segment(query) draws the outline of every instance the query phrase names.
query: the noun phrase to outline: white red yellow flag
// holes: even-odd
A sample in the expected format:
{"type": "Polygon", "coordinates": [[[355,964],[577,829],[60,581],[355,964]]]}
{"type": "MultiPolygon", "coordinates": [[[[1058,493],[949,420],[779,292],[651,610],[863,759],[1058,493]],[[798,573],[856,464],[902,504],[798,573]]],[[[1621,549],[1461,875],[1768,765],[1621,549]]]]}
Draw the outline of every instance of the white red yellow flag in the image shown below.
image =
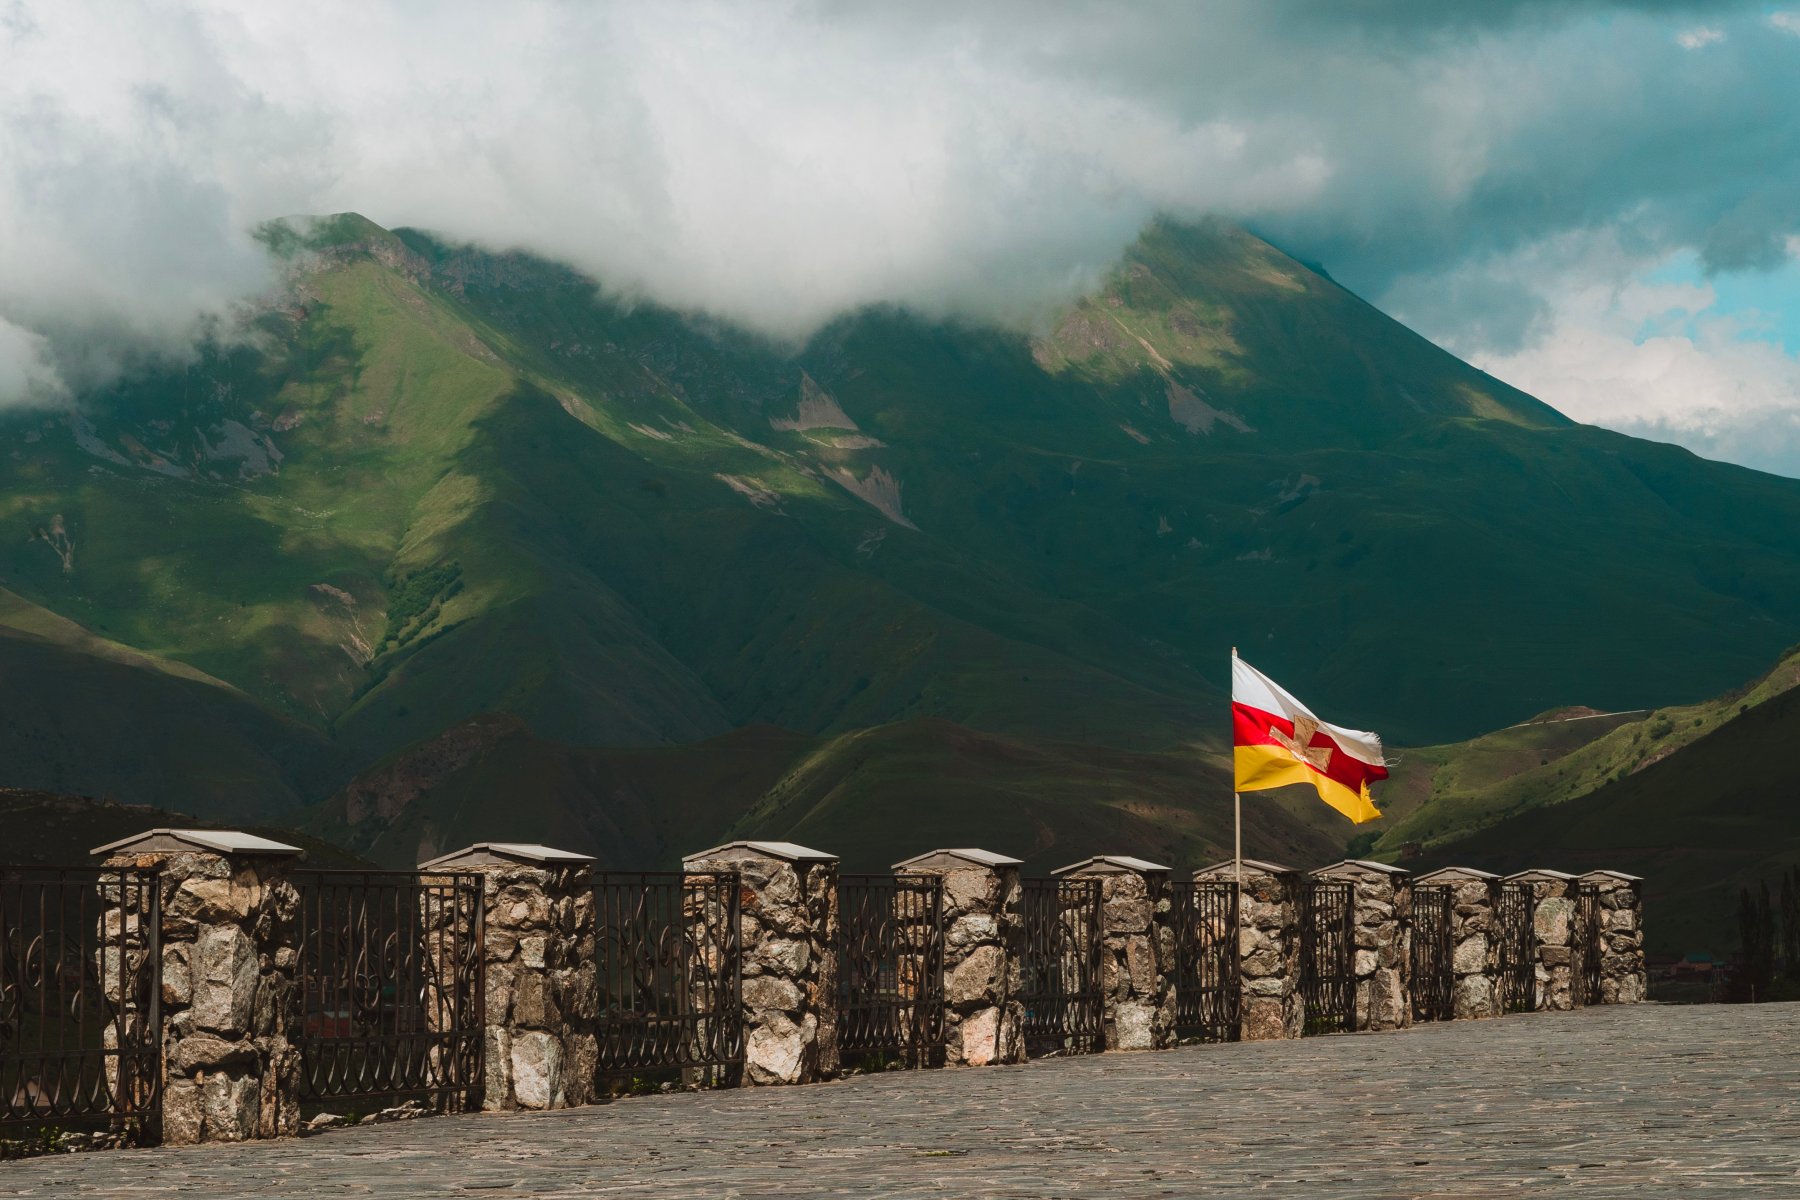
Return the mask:
{"type": "Polygon", "coordinates": [[[1358,824],[1381,816],[1371,800],[1369,784],[1388,777],[1380,739],[1373,733],[1344,728],[1321,721],[1303,703],[1234,654],[1233,661],[1233,715],[1236,791],[1242,792],[1274,788],[1299,783],[1312,784],[1326,803],[1358,824]]]}

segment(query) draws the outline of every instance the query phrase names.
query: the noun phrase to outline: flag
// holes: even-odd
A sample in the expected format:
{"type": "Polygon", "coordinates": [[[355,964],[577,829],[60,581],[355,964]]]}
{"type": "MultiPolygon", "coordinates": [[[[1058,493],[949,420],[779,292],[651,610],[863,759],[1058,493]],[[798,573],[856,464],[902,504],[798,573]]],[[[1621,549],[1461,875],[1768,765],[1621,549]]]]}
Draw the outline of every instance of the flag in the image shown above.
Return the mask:
{"type": "Polygon", "coordinates": [[[1239,793],[1301,783],[1312,784],[1325,802],[1357,824],[1380,817],[1370,798],[1369,783],[1387,778],[1380,739],[1372,733],[1348,729],[1322,722],[1301,701],[1233,654],[1233,715],[1235,787],[1239,793]]]}

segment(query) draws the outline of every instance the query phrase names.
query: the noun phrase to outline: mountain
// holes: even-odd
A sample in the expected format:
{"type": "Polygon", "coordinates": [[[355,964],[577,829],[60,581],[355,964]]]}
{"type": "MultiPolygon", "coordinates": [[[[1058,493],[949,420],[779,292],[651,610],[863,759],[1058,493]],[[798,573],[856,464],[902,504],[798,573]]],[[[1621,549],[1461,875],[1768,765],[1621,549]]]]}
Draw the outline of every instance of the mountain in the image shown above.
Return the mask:
{"type": "MultiPolygon", "coordinates": [[[[1792,752],[1800,743],[1800,690],[1790,686],[1754,703],[1751,698],[1723,702],[1716,725],[1703,714],[1695,739],[1664,754],[1653,750],[1634,766],[1624,766],[1586,793],[1560,803],[1535,805],[1457,838],[1435,844],[1415,861],[1420,868],[1467,861],[1505,872],[1548,863],[1574,872],[1608,866],[1645,877],[1647,951],[1673,957],[1702,951],[1724,959],[1737,949],[1736,909],[1740,890],[1773,880],[1800,861],[1800,816],[1792,752]]],[[[1677,719],[1666,713],[1650,718],[1637,732],[1649,740],[1677,719]]],[[[1783,666],[1791,672],[1800,662],[1792,657],[1783,666]]]]}
{"type": "MultiPolygon", "coordinates": [[[[660,857],[735,830],[794,831],[878,853],[869,836],[943,842],[972,827],[1046,857],[1097,838],[1154,838],[1168,852],[1216,852],[1226,803],[1220,760],[1230,645],[1323,711],[1405,743],[1449,743],[1580,697],[1606,710],[1683,703],[1721,690],[1766,663],[1800,626],[1800,483],[1698,459],[1687,452],[1582,426],[1453,358],[1252,235],[1224,224],[1151,226],[1101,288],[1028,334],[877,309],[848,316],[797,347],[598,289],[590,279],[526,255],[486,253],[346,215],[265,229],[288,283],[241,331],[61,411],[0,414],[0,579],[30,636],[0,636],[0,666],[25,702],[3,713],[11,782],[224,815],[248,812],[332,829],[385,862],[464,836],[565,836],[660,857]],[[442,754],[466,760],[397,808],[393,779],[442,754]],[[356,795],[389,797],[390,824],[351,821],[356,795]],[[1134,788],[1183,809],[1132,817],[1134,788]],[[711,781],[733,753],[746,762],[728,787],[711,781]]],[[[1266,853],[1340,845],[1349,831],[1288,814],[1255,831],[1266,853]]]]}

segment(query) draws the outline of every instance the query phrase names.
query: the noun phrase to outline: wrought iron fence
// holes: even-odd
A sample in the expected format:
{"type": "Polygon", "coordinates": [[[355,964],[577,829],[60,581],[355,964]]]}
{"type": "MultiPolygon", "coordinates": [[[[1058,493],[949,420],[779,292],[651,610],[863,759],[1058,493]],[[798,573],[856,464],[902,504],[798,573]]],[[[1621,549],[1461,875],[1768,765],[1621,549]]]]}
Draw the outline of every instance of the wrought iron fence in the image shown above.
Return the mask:
{"type": "Polygon", "coordinates": [[[1571,1000],[1573,1005],[1588,1005],[1601,1003],[1601,955],[1602,915],[1600,889],[1596,883],[1582,882],[1577,884],[1571,934],[1571,1000]]]}
{"type": "Polygon", "coordinates": [[[1534,927],[1536,902],[1534,887],[1531,883],[1502,881],[1497,885],[1492,909],[1496,949],[1496,1006],[1501,1013],[1532,1012],[1536,1006],[1536,947],[1534,927]]]}
{"type": "Polygon", "coordinates": [[[1101,884],[1098,880],[1026,879],[1022,883],[1022,913],[1025,945],[1021,963],[1021,1000],[1024,1012],[1023,1031],[1028,1055],[1035,1057],[1063,1053],[1090,1053],[1104,1049],[1102,970],[1101,884]]]}
{"type": "Polygon", "coordinates": [[[1240,966],[1238,926],[1239,914],[1238,890],[1234,881],[1197,880],[1172,885],[1172,930],[1174,943],[1175,1031],[1176,1038],[1220,1042],[1237,1040],[1239,1033],[1240,966]]]}
{"type": "Polygon", "coordinates": [[[1304,1032],[1309,1035],[1353,1030],[1355,1013],[1353,884],[1305,878],[1298,889],[1301,942],[1300,993],[1305,1009],[1304,1032]]]}
{"type": "Polygon", "coordinates": [[[1454,889],[1446,884],[1416,885],[1412,893],[1412,942],[1411,951],[1413,1016],[1418,1021],[1447,1020],[1453,1018],[1454,969],[1453,958],[1454,889]]]}
{"type": "Polygon", "coordinates": [[[943,1050],[943,885],[941,877],[846,875],[839,880],[838,1039],[844,1060],[866,1055],[891,1056],[913,1066],[941,1065],[943,1050]]]}
{"type": "Polygon", "coordinates": [[[609,872],[595,875],[598,976],[598,1070],[603,1078],[637,1070],[703,1068],[734,1069],[743,1062],[744,1038],[741,990],[740,879],[735,873],[609,872]]]}
{"type": "Polygon", "coordinates": [[[333,871],[297,872],[292,879],[299,893],[298,1037],[301,1065],[300,1097],[303,1103],[374,1098],[418,1098],[445,1112],[479,1107],[483,1073],[483,880],[479,874],[333,871]]]}
{"type": "Polygon", "coordinates": [[[161,1050],[160,977],[161,906],[156,873],[148,870],[0,867],[0,1134],[26,1133],[35,1127],[105,1127],[141,1144],[155,1140],[160,1131],[161,1050]]]}

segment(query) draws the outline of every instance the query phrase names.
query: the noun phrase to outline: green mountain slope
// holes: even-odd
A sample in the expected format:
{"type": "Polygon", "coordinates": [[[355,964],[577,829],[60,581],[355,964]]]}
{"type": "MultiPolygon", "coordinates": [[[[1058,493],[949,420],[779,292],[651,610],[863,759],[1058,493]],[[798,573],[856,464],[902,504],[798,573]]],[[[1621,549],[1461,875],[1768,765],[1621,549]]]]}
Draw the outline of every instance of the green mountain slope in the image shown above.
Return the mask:
{"type": "Polygon", "coordinates": [[[1391,780],[1382,790],[1384,819],[1367,827],[1374,840],[1367,852],[1389,859],[1453,842],[1528,809],[1564,804],[1646,769],[1700,741],[1749,710],[1785,695],[1800,682],[1800,648],[1794,648],[1769,670],[1749,684],[1696,704],[1624,713],[1597,713],[1587,709],[1561,710],[1466,742],[1397,752],[1391,780]]]}
{"type": "MultiPolygon", "coordinates": [[[[905,855],[942,845],[978,845],[1020,856],[1035,873],[1121,847],[1187,869],[1230,856],[1232,830],[1226,771],[1213,756],[1179,752],[1141,752],[984,733],[936,719],[920,719],[809,739],[766,726],[746,728],[696,745],[631,749],[576,748],[536,737],[515,717],[483,717],[459,724],[443,735],[388,758],[312,813],[309,831],[388,865],[411,865],[445,848],[481,839],[539,840],[593,854],[607,867],[675,866],[681,856],[735,836],[795,840],[840,854],[846,869],[879,871],[905,855]]],[[[1307,828],[1275,807],[1246,811],[1245,846],[1256,856],[1305,863],[1333,857],[1340,840],[1307,828]]]]}
{"type": "Polygon", "coordinates": [[[1800,744],[1800,690],[1790,689],[1738,712],[1733,705],[1721,723],[1681,749],[1567,802],[1532,808],[1462,838],[1433,846],[1418,862],[1421,867],[1464,861],[1503,871],[1545,864],[1578,871],[1607,866],[1645,876],[1647,949],[1656,955],[1708,952],[1723,958],[1736,948],[1735,908],[1740,888],[1771,879],[1800,859],[1800,816],[1790,752],[1800,744]]]}
{"type": "MultiPolygon", "coordinates": [[[[1581,426],[1454,359],[1255,238],[1231,227],[1153,226],[1100,290],[1031,336],[874,310],[846,318],[798,348],[604,293],[556,264],[459,248],[348,216],[266,231],[290,284],[245,338],[200,347],[192,364],[84,398],[77,412],[0,415],[0,583],[77,631],[170,665],[206,676],[207,727],[267,723],[303,760],[259,780],[238,767],[246,810],[331,795],[346,778],[491,715],[516,718],[518,743],[588,751],[712,745],[735,730],[772,725],[824,747],[871,730],[963,729],[981,751],[888,752],[890,762],[1006,780],[998,747],[1020,747],[1014,782],[1104,769],[1062,747],[1131,751],[1152,792],[1160,762],[1222,748],[1227,649],[1232,643],[1323,711],[1405,743],[1460,738],[1579,696],[1610,709],[1687,702],[1751,673],[1800,628],[1800,485],[1581,426]]],[[[139,721],[144,708],[184,709],[160,693],[107,710],[79,736],[26,752],[38,781],[158,802],[214,753],[194,730],[139,721]],[[92,752],[135,722],[153,798],[92,752]]],[[[893,779],[840,805],[828,771],[771,820],[840,836],[936,782],[895,765],[893,779]]],[[[392,847],[477,829],[507,802],[504,772],[425,816],[392,847]]],[[[532,793],[548,828],[605,833],[591,780],[578,774],[532,793]]],[[[740,820],[723,806],[682,829],[740,820]]]]}

